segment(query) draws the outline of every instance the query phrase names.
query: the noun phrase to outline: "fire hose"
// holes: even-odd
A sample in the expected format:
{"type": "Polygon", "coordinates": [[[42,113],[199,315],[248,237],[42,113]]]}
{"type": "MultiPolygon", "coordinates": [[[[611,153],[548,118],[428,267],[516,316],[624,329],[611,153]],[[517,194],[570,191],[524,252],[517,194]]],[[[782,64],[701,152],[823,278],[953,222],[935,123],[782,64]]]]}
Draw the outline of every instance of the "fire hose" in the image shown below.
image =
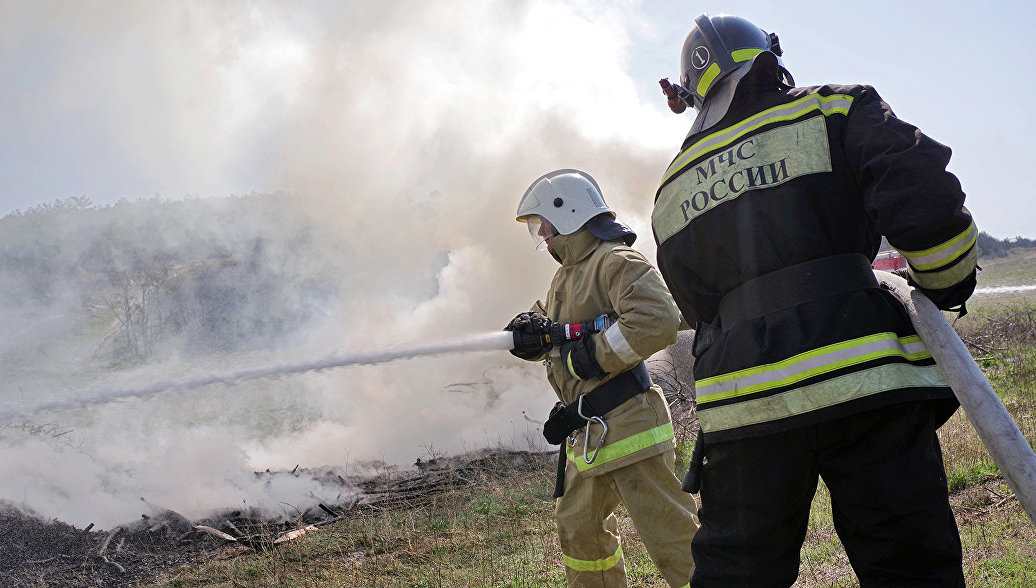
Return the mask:
{"type": "Polygon", "coordinates": [[[903,304],[918,334],[925,343],[992,458],[1032,522],[1036,524],[1036,453],[1025,438],[959,337],[940,310],[922,293],[909,285],[905,279],[885,271],[874,271],[879,283],[887,287],[903,304]]]}
{"type": "MultiPolygon", "coordinates": [[[[502,330],[409,346],[354,352],[308,362],[249,368],[223,373],[214,373],[173,380],[164,380],[130,388],[82,390],[60,395],[56,398],[38,400],[34,403],[20,402],[0,405],[0,423],[19,417],[46,411],[67,410],[108,403],[129,398],[145,398],[173,389],[190,389],[217,384],[232,386],[250,380],[321,371],[355,365],[373,365],[401,359],[453,353],[515,349],[521,339],[518,332],[502,330]]],[[[554,345],[605,329],[613,323],[613,319],[604,316],[584,323],[554,323],[549,333],[545,334],[546,342],[554,345]]]]}

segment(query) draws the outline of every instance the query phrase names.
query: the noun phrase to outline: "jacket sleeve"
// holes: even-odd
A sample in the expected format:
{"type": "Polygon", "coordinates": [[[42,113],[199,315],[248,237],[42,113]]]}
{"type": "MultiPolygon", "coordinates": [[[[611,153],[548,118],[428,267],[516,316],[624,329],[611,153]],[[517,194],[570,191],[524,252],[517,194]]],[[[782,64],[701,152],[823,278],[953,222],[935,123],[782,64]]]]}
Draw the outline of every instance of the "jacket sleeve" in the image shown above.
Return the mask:
{"type": "Polygon", "coordinates": [[[622,372],[676,341],[676,334],[680,324],[680,314],[660,274],[639,252],[627,247],[617,247],[609,253],[601,267],[602,282],[608,290],[610,301],[618,315],[617,322],[603,332],[594,335],[595,357],[602,369],[609,373],[622,372]]]}
{"type": "Polygon", "coordinates": [[[871,86],[865,86],[849,112],[845,149],[850,165],[856,170],[866,211],[888,242],[908,259],[911,282],[925,293],[940,309],[947,310],[962,305],[973,292],[976,284],[977,250],[975,246],[978,232],[969,212],[963,205],[965,196],[956,177],[946,169],[951,153],[950,149],[927,136],[914,126],[899,119],[871,86]]]}

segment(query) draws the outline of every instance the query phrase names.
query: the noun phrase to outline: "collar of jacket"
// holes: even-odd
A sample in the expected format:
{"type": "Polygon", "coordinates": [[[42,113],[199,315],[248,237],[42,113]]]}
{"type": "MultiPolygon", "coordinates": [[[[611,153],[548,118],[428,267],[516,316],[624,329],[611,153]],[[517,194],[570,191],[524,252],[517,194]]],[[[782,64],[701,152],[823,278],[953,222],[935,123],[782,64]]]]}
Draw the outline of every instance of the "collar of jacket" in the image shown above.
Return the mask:
{"type": "Polygon", "coordinates": [[[577,264],[589,256],[602,241],[595,236],[584,226],[575,232],[568,235],[556,235],[552,241],[552,248],[560,259],[563,266],[577,264]]]}

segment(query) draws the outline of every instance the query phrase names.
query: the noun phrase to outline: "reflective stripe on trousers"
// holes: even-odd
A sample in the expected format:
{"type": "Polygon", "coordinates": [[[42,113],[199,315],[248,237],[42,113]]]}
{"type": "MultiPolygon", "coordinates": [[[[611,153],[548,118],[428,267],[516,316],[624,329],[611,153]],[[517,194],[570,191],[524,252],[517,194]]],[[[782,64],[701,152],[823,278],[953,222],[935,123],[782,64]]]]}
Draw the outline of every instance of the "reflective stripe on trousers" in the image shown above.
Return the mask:
{"type": "Polygon", "coordinates": [[[615,567],[619,562],[623,561],[622,549],[620,544],[615,553],[607,558],[592,561],[576,559],[567,555],[562,556],[566,566],[576,571],[604,571],[615,567]]]}
{"type": "Polygon", "coordinates": [[[617,518],[614,513],[620,504],[624,504],[652,561],[670,587],[679,587],[687,584],[693,568],[691,541],[697,529],[696,507],[692,496],[681,491],[679,481],[673,472],[675,456],[672,450],[594,477],[584,479],[573,462],[569,462],[566,472],[566,493],[556,504],[558,533],[569,585],[584,588],[626,588],[627,582],[617,518]]]}

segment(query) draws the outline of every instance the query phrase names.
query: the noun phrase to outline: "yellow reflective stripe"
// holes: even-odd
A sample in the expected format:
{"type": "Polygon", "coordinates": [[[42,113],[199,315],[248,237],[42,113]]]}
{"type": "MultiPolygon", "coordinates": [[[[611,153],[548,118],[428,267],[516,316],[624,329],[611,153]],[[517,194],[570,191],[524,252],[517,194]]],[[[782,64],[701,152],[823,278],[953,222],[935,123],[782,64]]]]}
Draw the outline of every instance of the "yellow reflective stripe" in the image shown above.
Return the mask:
{"type": "Polygon", "coordinates": [[[938,365],[917,366],[903,363],[891,363],[862,370],[762,398],[749,399],[739,402],[698,411],[698,416],[703,430],[708,433],[770,422],[802,414],[880,393],[909,387],[937,387],[948,386],[938,365]]]}
{"type": "Polygon", "coordinates": [[[735,62],[741,62],[750,60],[763,51],[762,49],[754,48],[747,49],[741,49],[732,51],[730,55],[735,62]]]}
{"type": "Polygon", "coordinates": [[[923,271],[936,269],[943,266],[948,265],[958,258],[976,242],[978,233],[977,228],[973,221],[967,229],[947,241],[928,249],[920,251],[909,251],[899,250],[908,260],[915,269],[923,271]]]}
{"type": "Polygon", "coordinates": [[[621,544],[614,554],[606,558],[597,560],[580,560],[563,554],[563,559],[566,566],[576,571],[604,571],[613,568],[622,560],[623,556],[621,544]]]}
{"type": "Polygon", "coordinates": [[[928,289],[941,289],[953,286],[965,279],[974,271],[977,261],[977,248],[973,248],[959,263],[940,271],[932,272],[923,272],[915,271],[911,267],[911,274],[918,286],[928,289]]]}
{"type": "Polygon", "coordinates": [[[799,354],[785,360],[703,379],[696,386],[696,401],[699,406],[715,401],[728,399],[786,386],[820,375],[880,358],[896,356],[916,360],[932,357],[924,343],[916,335],[899,338],[896,333],[886,332],[866,336],[830,345],[799,354]]]}
{"type": "Polygon", "coordinates": [[[579,376],[576,372],[572,362],[572,355],[573,354],[569,353],[566,359],[567,367],[571,375],[576,379],[583,382],[583,378],[579,377],[579,376]]]}
{"type": "Polygon", "coordinates": [[[700,79],[696,89],[697,95],[704,97],[712,83],[722,70],[717,63],[713,62],[704,73],[700,79]]]}
{"type": "MultiPolygon", "coordinates": [[[[716,62],[712,62],[699,80],[696,90],[698,95],[704,97],[715,80],[721,74],[721,68],[716,62]]],[[[749,60],[762,52],[762,49],[741,49],[731,52],[731,58],[736,62],[741,62],[749,60]]]]}
{"type": "Polygon", "coordinates": [[[819,109],[826,117],[833,114],[847,114],[853,100],[853,96],[838,94],[823,96],[816,94],[811,94],[800,99],[765,110],[732,126],[715,132],[701,139],[682,152],[673,162],[664,174],[662,183],[664,183],[694,160],[707,153],[722,148],[748,133],[768,124],[796,119],[819,109]]]}
{"type": "MultiPolygon", "coordinates": [[[[607,444],[603,446],[592,464],[586,464],[583,454],[577,455],[572,446],[567,446],[568,459],[575,464],[580,472],[611,462],[641,450],[667,441],[675,437],[673,425],[670,421],[662,425],[641,432],[616,442],[607,444]]],[[[591,456],[599,427],[591,427],[589,449],[591,456]]]]}

